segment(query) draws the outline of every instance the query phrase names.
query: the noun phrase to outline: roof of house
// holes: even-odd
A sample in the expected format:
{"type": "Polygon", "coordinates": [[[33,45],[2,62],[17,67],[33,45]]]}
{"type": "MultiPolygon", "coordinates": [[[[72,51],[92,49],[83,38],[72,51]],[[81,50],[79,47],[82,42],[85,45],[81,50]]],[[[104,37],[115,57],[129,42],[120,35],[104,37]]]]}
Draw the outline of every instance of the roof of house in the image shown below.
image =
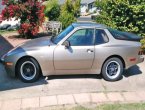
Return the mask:
{"type": "Polygon", "coordinates": [[[89,4],[95,2],[95,0],[81,0],[81,4],[89,4]]]}
{"type": "Polygon", "coordinates": [[[94,22],[75,22],[77,23],[73,23],[71,24],[75,27],[83,27],[81,26],[87,27],[91,27],[104,28],[108,28],[106,26],[102,24],[98,24],[94,22]]]}

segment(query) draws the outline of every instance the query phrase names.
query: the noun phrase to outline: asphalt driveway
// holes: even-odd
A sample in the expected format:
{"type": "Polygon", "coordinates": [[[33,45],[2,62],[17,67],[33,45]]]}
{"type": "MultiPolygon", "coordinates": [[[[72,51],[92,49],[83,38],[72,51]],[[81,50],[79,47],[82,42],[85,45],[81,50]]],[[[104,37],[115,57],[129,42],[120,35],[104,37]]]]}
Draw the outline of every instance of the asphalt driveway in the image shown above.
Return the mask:
{"type": "Polygon", "coordinates": [[[137,65],[136,65],[126,71],[125,72],[123,77],[120,81],[114,82],[108,82],[103,79],[102,79],[100,75],[78,75],[58,76],[51,76],[47,78],[48,77],[41,77],[40,80],[35,83],[24,83],[19,80],[16,78],[11,78],[8,76],[7,75],[4,68],[2,64],[0,64],[0,100],[4,100],[16,98],[22,98],[39,96],[63,94],[83,93],[94,92],[113,92],[136,91],[145,91],[145,85],[144,87],[145,81],[145,62],[142,63],[137,65]]]}

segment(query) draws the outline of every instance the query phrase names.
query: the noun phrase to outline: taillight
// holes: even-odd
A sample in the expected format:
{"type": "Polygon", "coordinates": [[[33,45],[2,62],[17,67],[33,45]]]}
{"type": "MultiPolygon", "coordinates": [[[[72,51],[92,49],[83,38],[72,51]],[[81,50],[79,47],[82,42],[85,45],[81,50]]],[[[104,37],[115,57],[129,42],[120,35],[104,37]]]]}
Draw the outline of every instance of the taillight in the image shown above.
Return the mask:
{"type": "Polygon", "coordinates": [[[143,49],[140,49],[138,55],[143,55],[144,54],[143,49]]]}

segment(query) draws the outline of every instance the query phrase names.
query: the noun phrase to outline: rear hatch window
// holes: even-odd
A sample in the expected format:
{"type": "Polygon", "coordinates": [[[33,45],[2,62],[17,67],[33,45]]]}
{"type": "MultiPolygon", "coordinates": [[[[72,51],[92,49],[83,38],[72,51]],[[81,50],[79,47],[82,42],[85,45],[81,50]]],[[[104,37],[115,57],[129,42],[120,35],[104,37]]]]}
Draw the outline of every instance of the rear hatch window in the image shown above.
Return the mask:
{"type": "Polygon", "coordinates": [[[136,41],[140,41],[141,39],[141,37],[137,35],[132,33],[119,31],[111,28],[108,28],[109,31],[115,39],[123,40],[136,41]]]}

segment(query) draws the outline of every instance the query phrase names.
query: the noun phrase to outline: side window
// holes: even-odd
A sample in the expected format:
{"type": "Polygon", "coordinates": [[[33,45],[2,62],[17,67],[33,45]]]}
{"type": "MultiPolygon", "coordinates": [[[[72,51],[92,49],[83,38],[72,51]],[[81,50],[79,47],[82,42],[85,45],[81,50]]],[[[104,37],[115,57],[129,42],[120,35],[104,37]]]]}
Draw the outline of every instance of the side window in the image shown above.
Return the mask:
{"type": "Polygon", "coordinates": [[[71,46],[89,46],[94,44],[93,41],[94,33],[94,29],[81,29],[79,30],[78,30],[71,35],[67,40],[70,42],[71,46]]]}
{"type": "Polygon", "coordinates": [[[96,45],[106,43],[109,41],[108,37],[104,30],[98,29],[96,29],[95,34],[96,34],[95,43],[96,45]]]}

